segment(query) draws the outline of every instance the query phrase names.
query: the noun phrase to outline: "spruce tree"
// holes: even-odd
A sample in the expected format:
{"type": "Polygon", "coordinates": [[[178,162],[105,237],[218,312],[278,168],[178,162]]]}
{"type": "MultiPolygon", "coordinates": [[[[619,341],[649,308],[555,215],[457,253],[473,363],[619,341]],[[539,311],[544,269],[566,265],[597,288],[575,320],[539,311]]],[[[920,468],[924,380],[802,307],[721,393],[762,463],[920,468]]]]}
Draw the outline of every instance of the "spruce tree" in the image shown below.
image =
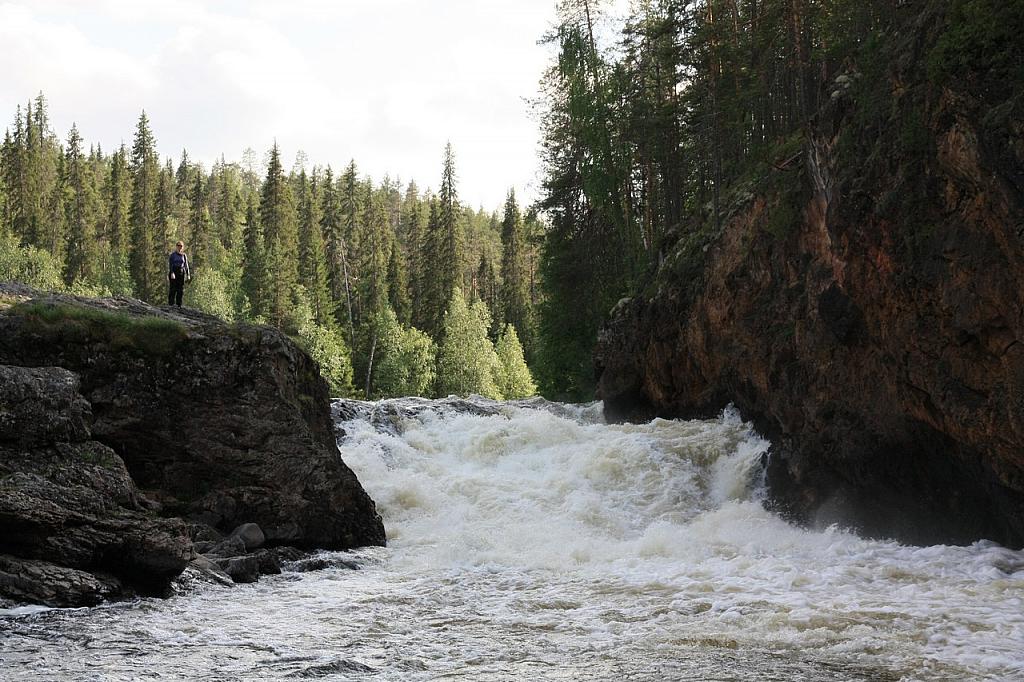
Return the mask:
{"type": "Polygon", "coordinates": [[[496,337],[501,325],[499,313],[501,309],[499,287],[493,262],[484,251],[481,256],[475,277],[477,299],[484,303],[492,317],[491,335],[496,337]]]}
{"type": "MultiPolygon", "coordinates": [[[[177,202],[175,194],[176,186],[175,174],[172,161],[168,158],[160,174],[156,197],[157,228],[158,242],[165,247],[160,251],[162,269],[166,274],[167,266],[166,258],[169,254],[171,244],[186,236],[180,233],[182,226],[177,223],[175,213],[177,202]]],[[[187,248],[191,253],[191,245],[187,248]]]]}
{"type": "Polygon", "coordinates": [[[108,177],[104,193],[107,211],[103,234],[109,250],[109,254],[113,260],[126,260],[129,241],[129,219],[131,200],[131,176],[127,160],[127,151],[123,143],[118,150],[112,155],[108,177]]]}
{"type": "Polygon", "coordinates": [[[420,257],[422,265],[421,278],[422,313],[421,327],[437,343],[441,341],[443,317],[451,296],[450,291],[446,297],[442,290],[443,270],[446,266],[439,255],[443,240],[439,220],[438,203],[435,196],[429,199],[428,219],[420,250],[420,257]]]}
{"type": "Polygon", "coordinates": [[[56,178],[49,189],[44,214],[44,243],[43,248],[53,260],[57,264],[63,269],[66,255],[67,225],[67,218],[66,211],[65,160],[63,155],[57,151],[55,156],[56,160],[54,167],[56,178]]]}
{"type": "Polygon", "coordinates": [[[325,173],[323,193],[321,202],[322,208],[321,226],[327,255],[331,293],[333,301],[333,311],[335,319],[348,333],[348,342],[350,346],[355,342],[351,289],[348,266],[344,228],[344,218],[340,199],[341,191],[340,186],[342,179],[335,183],[330,166],[328,166],[325,173]]]}
{"type": "Polygon", "coordinates": [[[219,240],[214,233],[214,226],[210,214],[202,174],[195,173],[191,185],[191,190],[188,196],[189,211],[188,226],[189,239],[191,243],[192,263],[197,271],[203,268],[214,269],[219,265],[215,256],[219,240]]]}
{"type": "Polygon", "coordinates": [[[63,171],[63,155],[56,137],[49,127],[45,98],[41,94],[33,101],[29,101],[23,116],[21,106],[17,108],[12,135],[7,131],[0,161],[3,166],[3,182],[6,198],[4,221],[21,244],[43,249],[58,260],[63,257],[65,234],[63,171]]]}
{"type": "Polygon", "coordinates": [[[441,183],[438,199],[438,229],[441,237],[440,248],[436,257],[443,263],[439,274],[441,290],[447,293],[455,288],[463,289],[462,275],[465,247],[461,211],[458,201],[455,183],[454,152],[449,142],[445,148],[441,183]]]}
{"type": "Polygon", "coordinates": [[[23,154],[21,138],[23,138],[21,108],[18,106],[13,126],[15,131],[12,137],[10,129],[5,130],[4,142],[0,154],[0,170],[5,192],[5,201],[2,231],[20,237],[21,233],[19,226],[22,221],[23,212],[22,208],[20,187],[22,174],[23,154]]]}
{"type": "Polygon", "coordinates": [[[9,203],[6,179],[6,170],[4,166],[4,162],[6,146],[10,141],[9,130],[5,135],[5,141],[0,147],[0,239],[4,239],[6,243],[10,243],[10,239],[9,222],[10,218],[9,211],[9,203]]]}
{"type": "Polygon", "coordinates": [[[407,188],[403,204],[403,226],[402,230],[410,306],[410,323],[421,329],[425,327],[424,268],[425,262],[424,245],[425,233],[423,205],[415,182],[410,182],[407,188]]]}
{"type": "Polygon", "coordinates": [[[411,321],[411,304],[405,258],[398,242],[395,240],[390,251],[387,273],[388,300],[399,322],[403,325],[409,325],[411,321]]]}
{"type": "Polygon", "coordinates": [[[242,275],[242,292],[246,302],[246,311],[248,318],[256,320],[265,320],[268,314],[269,289],[271,285],[264,237],[259,218],[254,194],[250,194],[246,215],[244,230],[244,253],[242,275]]]}
{"type": "Polygon", "coordinates": [[[270,284],[268,316],[271,323],[279,328],[283,328],[296,302],[296,287],[298,283],[298,232],[295,205],[290,185],[284,175],[278,146],[276,141],[272,148],[265,179],[261,191],[259,215],[266,249],[268,269],[272,277],[270,284]]]}
{"type": "Polygon", "coordinates": [[[501,273],[501,311],[504,322],[514,326],[518,335],[528,348],[532,337],[530,297],[525,262],[525,249],[522,219],[519,208],[516,202],[514,189],[510,189],[505,204],[504,215],[501,226],[502,250],[501,273]]]}
{"type": "Polygon", "coordinates": [[[64,280],[69,287],[78,282],[95,282],[99,268],[96,228],[99,201],[91,175],[92,170],[83,152],[82,141],[77,126],[73,124],[68,139],[64,167],[67,198],[65,205],[68,229],[67,258],[65,263],[64,280]]]}
{"type": "Polygon", "coordinates": [[[440,194],[431,198],[425,238],[420,251],[423,267],[421,274],[421,287],[423,299],[422,322],[425,330],[437,342],[442,338],[442,324],[446,308],[451,299],[451,290],[463,291],[463,262],[465,249],[461,209],[458,203],[455,184],[454,156],[450,143],[445,148],[440,194]]]}
{"type": "Polygon", "coordinates": [[[300,281],[306,291],[314,319],[317,325],[335,327],[333,300],[330,291],[329,271],[321,227],[322,217],[321,183],[317,171],[309,179],[304,169],[299,175],[299,225],[300,281]]]}
{"type": "Polygon", "coordinates": [[[361,294],[363,290],[361,266],[365,258],[364,252],[364,226],[366,203],[363,198],[363,189],[359,181],[355,162],[352,160],[338,181],[339,191],[339,200],[342,222],[341,232],[342,236],[341,253],[346,285],[346,312],[350,320],[350,326],[359,324],[361,318],[362,304],[361,294]]]}
{"type": "Polygon", "coordinates": [[[174,185],[176,189],[176,198],[179,203],[187,205],[191,203],[191,194],[194,189],[194,184],[195,176],[200,175],[190,161],[186,149],[182,149],[181,156],[177,169],[174,173],[174,185]]]}
{"type": "Polygon", "coordinates": [[[130,269],[136,295],[151,302],[160,301],[165,280],[162,262],[166,247],[161,234],[156,208],[156,198],[159,181],[159,168],[154,139],[145,111],[139,117],[132,149],[131,167],[132,185],[130,217],[132,241],[130,251],[130,269]]]}
{"type": "Polygon", "coordinates": [[[47,251],[58,259],[62,258],[64,242],[64,224],[63,207],[58,194],[59,164],[62,158],[56,138],[49,126],[47,105],[44,96],[40,93],[33,102],[29,102],[26,111],[24,126],[19,203],[23,214],[23,242],[47,251]]]}
{"type": "Polygon", "coordinates": [[[212,196],[211,216],[214,226],[214,231],[224,249],[229,253],[242,245],[242,229],[245,205],[241,193],[237,167],[228,165],[222,156],[211,174],[212,196]]]}
{"type": "Polygon", "coordinates": [[[222,156],[211,173],[210,184],[211,218],[213,222],[213,233],[218,236],[215,240],[218,272],[225,283],[226,295],[234,317],[243,316],[245,312],[245,299],[242,286],[244,250],[245,200],[242,195],[242,184],[237,165],[228,165],[222,156]]]}
{"type": "Polygon", "coordinates": [[[388,290],[387,273],[392,241],[385,204],[385,191],[379,190],[371,194],[367,215],[362,257],[360,265],[361,279],[361,298],[364,302],[366,314],[371,317],[380,313],[387,304],[388,298],[388,290]]]}

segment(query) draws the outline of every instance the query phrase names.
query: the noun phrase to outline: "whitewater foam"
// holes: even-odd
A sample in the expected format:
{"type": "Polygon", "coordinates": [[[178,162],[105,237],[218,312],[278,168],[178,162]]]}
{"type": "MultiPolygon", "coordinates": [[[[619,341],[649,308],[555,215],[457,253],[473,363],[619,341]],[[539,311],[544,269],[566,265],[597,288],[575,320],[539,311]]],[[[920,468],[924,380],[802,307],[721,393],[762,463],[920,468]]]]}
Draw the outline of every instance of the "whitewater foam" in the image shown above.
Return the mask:
{"type": "Polygon", "coordinates": [[[352,465],[379,503],[393,542],[393,563],[414,570],[489,567],[509,577],[543,569],[546,581],[572,580],[558,589],[579,590],[588,579],[607,596],[623,590],[631,604],[615,607],[630,623],[631,636],[650,637],[652,646],[704,640],[782,651],[813,650],[860,664],[883,666],[914,678],[919,667],[963,674],[1024,674],[1024,577],[1021,554],[986,542],[967,547],[907,547],[891,542],[865,540],[835,527],[819,532],[798,528],[765,511],[760,502],[761,459],[768,446],[731,409],[715,420],[681,422],[657,419],[644,425],[608,425],[505,405],[497,415],[433,413],[402,421],[399,435],[383,435],[365,423],[347,423],[344,444],[352,465]],[[682,620],[663,613],[668,601],[695,612],[682,620]]]}
{"type": "Polygon", "coordinates": [[[841,529],[807,530],[788,524],[761,505],[760,463],[768,445],[730,410],[713,420],[607,425],[600,418],[600,405],[566,406],[537,400],[510,404],[475,399],[337,404],[343,454],[379,507],[391,544],[344,555],[363,568],[266,577],[257,584],[228,590],[208,585],[201,593],[69,613],[49,611],[0,620],[4,666],[14,665],[24,679],[131,679],[159,674],[171,678],[216,677],[227,680],[370,675],[379,680],[666,679],[886,680],[1024,679],[1024,553],[983,542],[967,547],[911,547],[860,538],[841,529]]]}

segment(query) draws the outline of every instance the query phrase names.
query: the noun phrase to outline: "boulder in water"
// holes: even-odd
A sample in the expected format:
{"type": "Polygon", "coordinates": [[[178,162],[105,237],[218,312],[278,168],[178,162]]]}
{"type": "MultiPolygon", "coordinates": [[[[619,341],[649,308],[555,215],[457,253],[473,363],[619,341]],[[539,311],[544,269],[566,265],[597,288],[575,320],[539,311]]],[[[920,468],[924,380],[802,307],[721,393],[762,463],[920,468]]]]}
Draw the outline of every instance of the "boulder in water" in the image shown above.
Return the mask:
{"type": "Polygon", "coordinates": [[[265,542],[265,535],[258,525],[254,523],[246,523],[239,526],[232,531],[231,537],[240,539],[244,543],[245,551],[252,551],[261,547],[265,542]]]}
{"type": "Polygon", "coordinates": [[[212,561],[231,578],[236,583],[252,583],[258,580],[260,573],[260,558],[255,555],[247,555],[227,558],[217,558],[212,561]]]}

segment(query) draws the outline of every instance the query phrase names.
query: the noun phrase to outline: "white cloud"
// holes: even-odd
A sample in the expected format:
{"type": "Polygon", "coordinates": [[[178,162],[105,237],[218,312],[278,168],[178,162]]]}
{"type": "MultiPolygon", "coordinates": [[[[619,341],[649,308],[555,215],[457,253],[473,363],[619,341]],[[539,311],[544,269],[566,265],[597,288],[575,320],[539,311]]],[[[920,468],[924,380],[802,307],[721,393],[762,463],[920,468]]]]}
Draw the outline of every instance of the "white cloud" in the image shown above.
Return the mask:
{"type": "Polygon", "coordinates": [[[511,184],[522,194],[535,177],[536,129],[523,98],[533,96],[548,54],[535,44],[554,15],[554,0],[378,0],[370,3],[311,0],[200,3],[118,0],[84,3],[67,0],[0,3],[0,59],[11,67],[0,80],[0,116],[42,89],[50,100],[53,123],[62,136],[76,119],[85,137],[109,147],[130,138],[139,110],[147,109],[163,155],[178,155],[182,147],[208,164],[223,153],[234,160],[250,145],[261,154],[276,138],[289,160],[302,148],[313,164],[341,167],[354,157],[365,174],[416,179],[421,187],[437,185],[443,145],[451,139],[457,154],[460,194],[466,202],[497,209],[511,184]]]}

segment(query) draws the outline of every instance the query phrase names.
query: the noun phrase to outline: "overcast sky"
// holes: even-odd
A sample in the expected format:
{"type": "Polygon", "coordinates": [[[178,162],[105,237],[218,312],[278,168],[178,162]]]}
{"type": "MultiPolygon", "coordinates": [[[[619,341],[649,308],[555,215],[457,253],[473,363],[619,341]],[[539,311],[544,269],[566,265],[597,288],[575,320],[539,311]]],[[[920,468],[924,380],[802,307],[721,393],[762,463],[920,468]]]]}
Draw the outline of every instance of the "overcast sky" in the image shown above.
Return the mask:
{"type": "Polygon", "coordinates": [[[537,128],[526,101],[536,95],[537,83],[552,53],[536,42],[553,23],[555,0],[271,0],[207,2],[196,0],[0,0],[0,130],[13,120],[15,106],[43,91],[49,101],[52,125],[63,140],[74,121],[87,142],[100,142],[106,151],[131,138],[140,110],[148,112],[161,155],[179,158],[183,146],[207,167],[222,154],[237,162],[246,146],[256,149],[260,161],[276,137],[288,169],[301,149],[307,154],[310,166],[331,164],[336,171],[354,157],[363,174],[415,179],[421,188],[438,186],[443,146],[450,139],[455,149],[460,198],[475,207],[498,208],[509,186],[531,199],[537,190],[537,128]]]}

